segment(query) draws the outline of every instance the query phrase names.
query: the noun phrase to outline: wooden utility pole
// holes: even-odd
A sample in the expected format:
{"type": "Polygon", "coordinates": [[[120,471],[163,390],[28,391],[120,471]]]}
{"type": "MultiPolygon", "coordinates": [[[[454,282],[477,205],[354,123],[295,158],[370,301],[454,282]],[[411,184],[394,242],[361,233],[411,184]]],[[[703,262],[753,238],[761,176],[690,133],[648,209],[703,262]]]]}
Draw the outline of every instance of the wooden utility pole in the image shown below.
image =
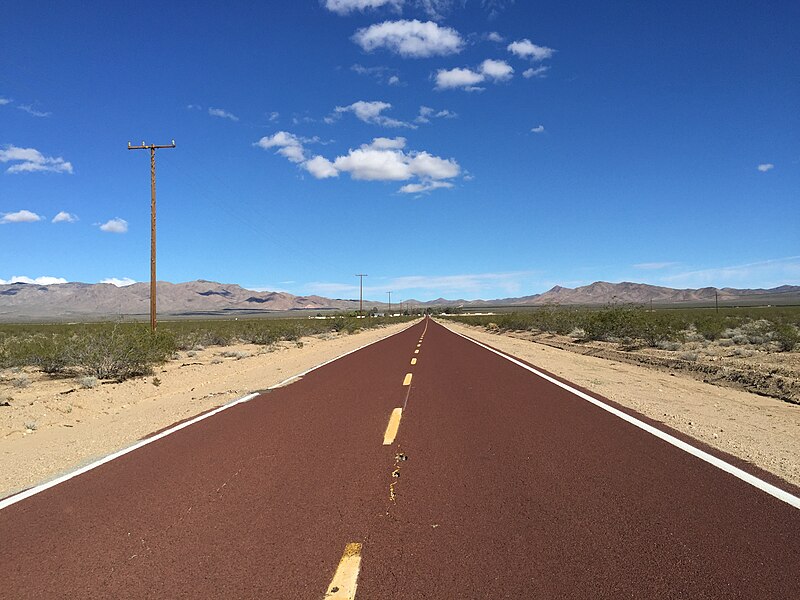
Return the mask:
{"type": "Polygon", "coordinates": [[[150,299],[150,318],[151,330],[155,332],[157,323],[156,316],[156,182],[155,153],[156,149],[175,148],[175,142],[173,139],[171,145],[146,145],[144,140],[140,146],[133,146],[128,142],[128,150],[141,149],[149,149],[151,158],[151,276],[150,299]]]}
{"type": "Polygon", "coordinates": [[[388,297],[388,316],[391,316],[391,291],[387,291],[388,297]]]}
{"type": "Polygon", "coordinates": [[[356,274],[356,276],[360,278],[360,295],[359,312],[362,317],[363,315],[363,277],[369,276],[366,274],[356,274]]]}

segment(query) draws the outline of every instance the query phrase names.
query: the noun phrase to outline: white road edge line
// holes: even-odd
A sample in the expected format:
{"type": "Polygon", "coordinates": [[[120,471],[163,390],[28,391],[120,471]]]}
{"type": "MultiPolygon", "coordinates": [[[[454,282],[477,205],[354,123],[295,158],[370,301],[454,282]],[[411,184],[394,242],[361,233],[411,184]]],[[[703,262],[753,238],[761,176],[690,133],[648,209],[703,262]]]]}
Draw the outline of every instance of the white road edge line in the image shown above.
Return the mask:
{"type": "MultiPolygon", "coordinates": [[[[0,511],[5,508],[96,468],[102,465],[187,427],[208,418],[237,405],[251,400],[261,394],[256,392],[247,395],[176,425],[151,437],[143,439],[136,443],[106,456],[89,464],[61,476],[8,497],[0,501],[0,511]]],[[[374,344],[399,334],[414,326],[418,322],[414,322],[410,325],[397,332],[385,336],[319,364],[298,374],[292,376],[266,389],[271,390],[281,387],[291,380],[303,377],[311,372],[374,344]]]]}
{"type": "Polygon", "coordinates": [[[587,394],[551,377],[511,356],[496,350],[476,340],[442,325],[450,331],[486,349],[533,373],[543,379],[558,386],[641,429],[694,456],[728,473],[776,498],[785,502],[795,508],[800,509],[800,498],[714,456],[644,422],[587,394]]]}

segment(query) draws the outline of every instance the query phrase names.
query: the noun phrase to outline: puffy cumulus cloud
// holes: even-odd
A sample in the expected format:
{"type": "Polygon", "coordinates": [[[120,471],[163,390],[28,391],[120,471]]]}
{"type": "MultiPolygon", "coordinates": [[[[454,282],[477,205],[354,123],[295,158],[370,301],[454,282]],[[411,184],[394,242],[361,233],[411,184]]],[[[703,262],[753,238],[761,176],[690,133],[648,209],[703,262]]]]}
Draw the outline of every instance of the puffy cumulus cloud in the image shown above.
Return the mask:
{"type": "Polygon", "coordinates": [[[263,136],[255,145],[264,149],[278,148],[277,153],[285,157],[295,163],[301,163],[305,161],[305,152],[300,139],[295,135],[285,131],[280,131],[270,136],[263,136]]]}
{"type": "Polygon", "coordinates": [[[539,133],[543,133],[545,130],[544,126],[540,124],[540,125],[537,126],[532,128],[531,131],[531,132],[539,134],[539,133]]]}
{"type": "Polygon", "coordinates": [[[551,58],[555,52],[554,49],[534,44],[526,38],[519,41],[513,42],[507,46],[507,50],[518,57],[525,59],[530,59],[536,61],[542,61],[551,58]]]}
{"type": "Polygon", "coordinates": [[[323,0],[323,6],[330,11],[342,16],[349,14],[355,11],[364,11],[368,9],[376,9],[384,6],[388,6],[398,10],[403,6],[405,0],[323,0]]]}
{"type": "Polygon", "coordinates": [[[303,167],[313,176],[318,179],[324,179],[332,177],[338,177],[339,173],[337,169],[332,162],[322,156],[318,155],[303,163],[303,167]]]}
{"type": "Polygon", "coordinates": [[[100,230],[106,232],[112,233],[123,234],[128,231],[128,223],[123,219],[117,217],[110,220],[104,223],[99,225],[100,230]]]}
{"type": "Polygon", "coordinates": [[[771,170],[774,169],[774,164],[768,163],[762,163],[764,164],[759,164],[757,167],[758,171],[763,172],[761,173],[766,172],[771,170]]]}
{"type": "MultiPolygon", "coordinates": [[[[402,137],[389,138],[378,137],[373,140],[332,159],[317,154],[310,159],[296,160],[284,154],[290,160],[297,163],[316,179],[326,179],[336,177],[341,173],[348,173],[351,179],[363,181],[404,181],[418,179],[411,184],[425,185],[417,191],[425,191],[446,187],[453,185],[432,185],[436,180],[441,182],[458,176],[462,170],[454,159],[445,159],[426,152],[405,151],[406,138],[402,137]]],[[[263,139],[257,145],[266,148],[278,147],[281,151],[287,148],[295,148],[298,155],[305,156],[301,138],[287,132],[280,132],[263,139]]]]}
{"type": "Polygon", "coordinates": [[[496,42],[497,43],[501,43],[505,41],[505,38],[498,33],[499,32],[494,32],[494,31],[489,33],[485,36],[488,41],[496,42]]]}
{"type": "Polygon", "coordinates": [[[346,106],[337,106],[334,110],[334,115],[339,116],[344,113],[351,112],[360,120],[366,123],[395,128],[396,127],[403,127],[416,128],[412,124],[389,117],[382,114],[385,110],[391,109],[392,104],[380,101],[357,101],[350,105],[346,106]]]}
{"type": "Polygon", "coordinates": [[[496,81],[507,81],[513,76],[514,70],[506,61],[487,59],[480,65],[480,72],[486,76],[496,81]]]}
{"type": "Polygon", "coordinates": [[[399,192],[407,194],[422,193],[428,192],[437,189],[455,187],[451,182],[443,181],[428,181],[428,182],[408,184],[405,185],[400,188],[399,192]]]}
{"type": "Polygon", "coordinates": [[[131,278],[126,277],[120,278],[116,278],[112,277],[101,280],[99,283],[104,284],[109,284],[113,285],[117,287],[125,287],[137,283],[137,281],[131,278]]]}
{"type": "Polygon", "coordinates": [[[14,276],[9,280],[0,279],[0,284],[9,284],[20,283],[42,285],[48,285],[63,284],[67,283],[67,280],[63,278],[47,276],[43,276],[32,278],[25,276],[14,276]]]}
{"type": "Polygon", "coordinates": [[[336,169],[340,171],[348,172],[352,179],[370,181],[400,181],[409,179],[412,175],[405,155],[402,151],[386,150],[379,150],[367,147],[365,148],[351,149],[347,155],[337,157],[333,162],[336,169]]]}
{"type": "Polygon", "coordinates": [[[25,223],[41,221],[43,217],[31,211],[23,209],[16,212],[8,213],[4,213],[0,219],[0,224],[15,223],[25,223]]]}
{"type": "Polygon", "coordinates": [[[218,108],[209,108],[208,113],[209,115],[230,120],[235,121],[239,121],[239,118],[235,115],[224,109],[218,108]]]}
{"type": "Polygon", "coordinates": [[[61,211],[52,219],[52,223],[63,223],[61,222],[72,223],[78,221],[78,217],[75,215],[65,211],[61,211]]]}
{"type": "Polygon", "coordinates": [[[0,162],[11,162],[15,163],[7,169],[7,173],[38,172],[42,172],[73,173],[73,168],[71,164],[60,157],[47,157],[37,150],[33,148],[22,148],[11,145],[7,145],[2,149],[0,149],[0,162]]]}
{"type": "Polygon", "coordinates": [[[525,70],[522,74],[524,78],[529,79],[535,77],[539,77],[541,78],[546,76],[547,71],[549,71],[550,67],[545,65],[540,66],[535,68],[532,67],[525,70]]]}
{"type": "Polygon", "coordinates": [[[452,69],[439,69],[436,74],[435,79],[435,87],[439,90],[461,88],[471,91],[475,91],[482,88],[475,87],[485,80],[485,76],[481,73],[472,70],[467,68],[454,68],[452,69]]]}
{"type": "Polygon", "coordinates": [[[396,21],[387,21],[357,30],[351,39],[368,53],[381,48],[386,49],[403,57],[414,58],[449,55],[460,52],[465,44],[457,30],[447,27],[443,27],[432,21],[424,22],[417,20],[400,20],[396,21]]]}
{"type": "Polygon", "coordinates": [[[460,88],[469,91],[481,91],[485,89],[477,86],[482,83],[488,79],[497,82],[509,81],[513,77],[514,69],[506,62],[501,60],[485,59],[477,69],[464,68],[442,69],[438,70],[435,77],[435,87],[439,90],[460,88]]]}

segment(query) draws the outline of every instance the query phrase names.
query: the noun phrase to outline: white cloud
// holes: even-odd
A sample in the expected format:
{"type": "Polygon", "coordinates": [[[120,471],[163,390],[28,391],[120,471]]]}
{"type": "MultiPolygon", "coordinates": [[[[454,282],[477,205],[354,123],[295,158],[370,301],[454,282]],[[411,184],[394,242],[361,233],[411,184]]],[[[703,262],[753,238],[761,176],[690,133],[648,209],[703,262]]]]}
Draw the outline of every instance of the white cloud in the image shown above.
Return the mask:
{"type": "Polygon", "coordinates": [[[457,31],[448,27],[442,27],[433,21],[421,22],[417,20],[401,20],[397,21],[387,21],[357,30],[352,38],[363,50],[370,52],[380,48],[384,48],[403,57],[418,58],[453,54],[460,52],[464,44],[463,40],[457,31]]]}
{"type": "Polygon", "coordinates": [[[120,234],[125,234],[128,230],[128,223],[123,219],[117,217],[109,220],[105,223],[98,225],[101,231],[120,234]]]}
{"type": "Polygon", "coordinates": [[[758,171],[762,172],[766,172],[773,169],[774,168],[774,164],[768,163],[762,163],[764,164],[759,164],[757,167],[758,171]]]}
{"type": "Polygon", "coordinates": [[[485,76],[481,73],[479,73],[467,68],[454,68],[449,70],[443,69],[438,70],[435,77],[436,89],[446,89],[463,88],[469,90],[476,90],[475,86],[485,80],[485,76]]]}
{"type": "Polygon", "coordinates": [[[279,112],[272,111],[269,115],[268,119],[271,123],[275,121],[279,118],[280,114],[279,112]]]}
{"type": "Polygon", "coordinates": [[[30,105],[18,105],[17,108],[35,117],[43,118],[52,116],[52,112],[47,112],[39,111],[35,109],[30,105]]]}
{"type": "Polygon", "coordinates": [[[491,32],[486,35],[486,39],[493,42],[501,43],[505,41],[505,38],[498,33],[496,32],[491,32]]]}
{"type": "MultiPolygon", "coordinates": [[[[385,290],[390,289],[399,294],[409,290],[426,295],[446,295],[450,297],[476,297],[486,293],[500,293],[510,296],[518,295],[522,291],[523,283],[527,281],[533,272],[520,272],[463,274],[437,276],[417,275],[380,279],[380,285],[365,285],[364,290],[365,296],[385,297],[385,290]]],[[[357,280],[355,284],[335,282],[312,282],[305,286],[310,292],[325,295],[348,295],[352,297],[358,297],[359,288],[357,280]]]]}
{"type": "Polygon", "coordinates": [[[44,172],[73,173],[73,168],[70,162],[66,162],[63,158],[44,157],[38,150],[31,148],[22,148],[11,145],[6,145],[4,149],[0,149],[0,162],[16,162],[5,171],[9,173],[34,172],[44,172]]]}
{"type": "Polygon", "coordinates": [[[202,110],[202,106],[201,105],[189,104],[186,106],[187,110],[202,110]]]}
{"type": "Polygon", "coordinates": [[[788,284],[797,285],[800,281],[800,255],[782,258],[737,265],[689,271],[659,278],[661,282],[670,286],[693,287],[705,287],[709,286],[724,287],[768,288],[788,284]]]}
{"type": "Polygon", "coordinates": [[[32,278],[24,276],[14,276],[9,280],[0,279],[0,284],[7,284],[20,283],[42,285],[48,285],[63,284],[68,283],[66,279],[62,278],[47,276],[32,278]]]}
{"type": "Polygon", "coordinates": [[[7,105],[11,103],[12,101],[11,99],[0,97],[0,106],[7,105]]]}
{"type": "Polygon", "coordinates": [[[218,117],[235,121],[239,121],[239,118],[225,109],[217,108],[208,108],[208,114],[212,116],[218,117]]]}
{"type": "Polygon", "coordinates": [[[527,58],[536,61],[540,61],[551,58],[555,52],[554,49],[534,44],[527,38],[522,40],[513,42],[506,47],[508,51],[521,58],[527,58]]]}
{"type": "Polygon", "coordinates": [[[360,148],[365,149],[386,150],[393,149],[403,149],[406,145],[406,138],[402,137],[389,138],[381,137],[374,138],[372,142],[368,144],[362,144],[360,148]]]}
{"type": "Polygon", "coordinates": [[[0,219],[0,224],[13,223],[38,222],[44,218],[33,212],[24,209],[19,211],[11,213],[4,213],[0,219]]]}
{"type": "Polygon", "coordinates": [[[324,6],[330,11],[343,16],[351,13],[355,11],[364,11],[368,9],[373,9],[388,6],[398,10],[402,7],[404,0],[324,0],[324,6]]]}
{"type": "Polygon", "coordinates": [[[78,220],[77,216],[65,211],[61,211],[52,219],[52,223],[59,223],[63,222],[72,223],[78,220]]]}
{"type": "Polygon", "coordinates": [[[336,177],[343,172],[348,173],[353,180],[376,181],[405,181],[416,178],[419,185],[426,184],[425,190],[451,186],[439,185],[430,185],[430,182],[451,179],[459,175],[461,168],[454,159],[445,159],[423,151],[419,152],[415,151],[405,152],[406,139],[402,137],[389,138],[379,137],[332,160],[318,154],[309,160],[304,159],[305,153],[301,139],[287,131],[279,133],[263,138],[255,145],[265,148],[279,147],[278,151],[293,162],[297,163],[314,177],[320,179],[336,177]]]}
{"type": "Polygon", "coordinates": [[[483,91],[477,85],[489,79],[495,82],[508,81],[513,75],[514,70],[506,61],[488,59],[483,61],[477,69],[464,68],[442,69],[438,70],[435,77],[436,90],[461,88],[467,91],[483,91]]]}
{"type": "Polygon", "coordinates": [[[539,134],[539,133],[543,133],[545,130],[544,126],[540,124],[540,125],[537,126],[531,129],[531,132],[539,134]]]}
{"type": "Polygon", "coordinates": [[[313,176],[318,179],[323,179],[333,177],[338,177],[339,172],[332,162],[321,156],[317,155],[303,164],[303,167],[313,176]]]}
{"type": "Polygon", "coordinates": [[[412,174],[404,153],[400,151],[365,149],[351,149],[347,155],[337,157],[333,162],[337,170],[350,173],[351,179],[371,181],[401,181],[411,178],[412,174]]]}
{"type": "Polygon", "coordinates": [[[455,186],[451,182],[441,181],[428,181],[428,182],[409,184],[402,186],[399,191],[401,193],[413,194],[414,193],[422,193],[442,188],[451,188],[455,186]]]}
{"type": "Polygon", "coordinates": [[[480,72],[486,76],[496,81],[506,81],[512,78],[514,70],[509,64],[501,60],[496,60],[488,59],[483,61],[480,67],[480,72]]]}
{"type": "Polygon", "coordinates": [[[401,84],[401,81],[399,77],[395,75],[391,75],[387,81],[389,85],[391,85],[396,86],[401,84]]]}
{"type": "Polygon", "coordinates": [[[522,74],[524,78],[529,79],[535,77],[541,78],[545,76],[550,67],[545,65],[540,66],[535,68],[532,67],[525,70],[522,74]]]}
{"type": "Polygon", "coordinates": [[[287,158],[292,162],[299,163],[305,161],[305,153],[300,139],[295,135],[285,131],[280,131],[270,136],[264,136],[255,144],[263,149],[278,148],[277,153],[287,158]]]}
{"type": "Polygon", "coordinates": [[[99,283],[104,284],[109,284],[113,285],[117,287],[125,287],[137,283],[137,281],[131,278],[126,277],[122,278],[112,278],[114,277],[101,280],[99,283]]]}
{"type": "Polygon", "coordinates": [[[334,115],[340,115],[347,112],[351,112],[360,120],[366,123],[389,127],[403,127],[416,128],[412,124],[388,117],[382,114],[386,110],[390,109],[392,104],[380,101],[358,101],[348,106],[337,106],[334,110],[334,115]]]}
{"type": "Polygon", "coordinates": [[[445,18],[452,8],[453,4],[453,0],[416,0],[415,4],[426,13],[429,18],[436,20],[440,20],[445,18]]]}

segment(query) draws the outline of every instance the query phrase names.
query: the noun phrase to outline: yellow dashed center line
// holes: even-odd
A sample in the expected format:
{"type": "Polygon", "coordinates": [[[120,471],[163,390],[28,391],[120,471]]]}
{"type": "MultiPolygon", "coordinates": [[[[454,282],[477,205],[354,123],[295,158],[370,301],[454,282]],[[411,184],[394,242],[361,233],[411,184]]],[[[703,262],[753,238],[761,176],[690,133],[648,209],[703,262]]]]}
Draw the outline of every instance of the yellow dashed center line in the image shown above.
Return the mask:
{"type": "Polygon", "coordinates": [[[357,586],[357,580],[360,568],[362,544],[358,543],[348,543],[333,578],[326,592],[324,598],[334,600],[354,600],[357,586]]]}
{"type": "Polygon", "coordinates": [[[411,365],[415,365],[417,362],[417,358],[412,358],[411,361],[411,365]]]}
{"type": "Polygon", "coordinates": [[[411,384],[412,378],[412,373],[407,373],[404,379],[403,384],[405,386],[407,386],[411,384]]]}
{"type": "Polygon", "coordinates": [[[416,354],[420,353],[419,352],[419,349],[417,349],[413,352],[416,354]]]}
{"type": "Polygon", "coordinates": [[[398,431],[400,422],[402,415],[402,408],[399,407],[392,410],[389,421],[383,440],[383,445],[390,445],[393,443],[398,431]]]}
{"type": "Polygon", "coordinates": [[[417,344],[417,348],[421,347],[421,344],[417,344]]]}

